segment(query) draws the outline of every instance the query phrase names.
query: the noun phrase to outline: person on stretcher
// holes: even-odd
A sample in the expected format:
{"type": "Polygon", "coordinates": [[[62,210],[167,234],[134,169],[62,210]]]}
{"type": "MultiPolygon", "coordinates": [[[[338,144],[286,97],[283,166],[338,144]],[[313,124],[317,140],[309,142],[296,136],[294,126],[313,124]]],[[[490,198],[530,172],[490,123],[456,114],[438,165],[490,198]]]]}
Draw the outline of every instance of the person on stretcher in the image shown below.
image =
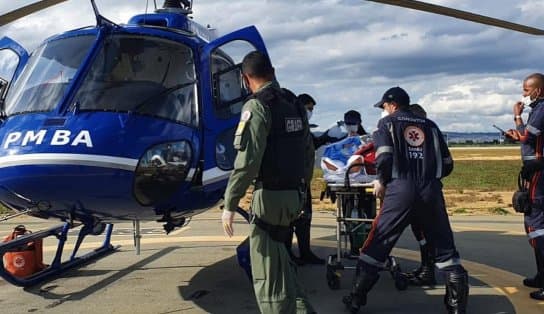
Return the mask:
{"type": "Polygon", "coordinates": [[[370,182],[374,178],[369,176],[375,174],[375,169],[371,166],[374,162],[372,139],[365,131],[361,123],[361,116],[356,110],[350,110],[344,114],[344,127],[347,133],[347,137],[326,147],[321,160],[321,165],[326,182],[343,182],[348,167],[355,163],[365,163],[365,168],[363,172],[361,167],[354,167],[350,169],[350,179],[356,182],[370,182]],[[366,154],[367,160],[364,159],[366,154]]]}

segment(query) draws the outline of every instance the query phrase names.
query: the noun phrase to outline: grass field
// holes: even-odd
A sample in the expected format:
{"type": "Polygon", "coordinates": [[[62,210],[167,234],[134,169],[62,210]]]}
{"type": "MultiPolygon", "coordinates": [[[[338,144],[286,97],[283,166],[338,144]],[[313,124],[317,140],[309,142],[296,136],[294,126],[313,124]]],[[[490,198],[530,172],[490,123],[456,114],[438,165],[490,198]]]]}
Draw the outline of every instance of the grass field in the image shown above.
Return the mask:
{"type": "Polygon", "coordinates": [[[454,170],[451,175],[443,179],[444,189],[463,190],[494,191],[514,191],[517,187],[517,175],[520,169],[520,162],[516,160],[463,160],[459,161],[455,161],[454,170]]]}
{"type": "MultiPolygon", "coordinates": [[[[443,179],[446,204],[450,214],[486,214],[501,215],[514,213],[510,200],[513,191],[517,190],[517,175],[521,165],[519,147],[491,147],[487,148],[469,147],[456,147],[451,150],[454,160],[454,170],[451,175],[443,179]]],[[[317,199],[325,184],[322,178],[322,169],[316,169],[312,183],[312,191],[314,207],[327,210],[335,208],[335,204],[317,199]]]]}

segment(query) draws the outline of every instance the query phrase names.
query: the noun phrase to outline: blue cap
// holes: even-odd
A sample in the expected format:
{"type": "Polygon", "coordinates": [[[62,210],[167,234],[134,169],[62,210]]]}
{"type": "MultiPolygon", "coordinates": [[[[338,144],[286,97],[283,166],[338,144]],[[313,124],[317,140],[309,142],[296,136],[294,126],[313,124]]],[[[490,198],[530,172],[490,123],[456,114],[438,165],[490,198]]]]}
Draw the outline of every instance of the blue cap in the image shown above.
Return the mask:
{"type": "Polygon", "coordinates": [[[398,87],[393,87],[389,89],[383,94],[382,99],[382,100],[375,104],[374,103],[374,107],[381,108],[383,108],[383,104],[386,102],[394,102],[398,104],[399,106],[404,107],[409,105],[410,104],[410,100],[409,96],[404,89],[401,88],[397,86],[398,87]]]}

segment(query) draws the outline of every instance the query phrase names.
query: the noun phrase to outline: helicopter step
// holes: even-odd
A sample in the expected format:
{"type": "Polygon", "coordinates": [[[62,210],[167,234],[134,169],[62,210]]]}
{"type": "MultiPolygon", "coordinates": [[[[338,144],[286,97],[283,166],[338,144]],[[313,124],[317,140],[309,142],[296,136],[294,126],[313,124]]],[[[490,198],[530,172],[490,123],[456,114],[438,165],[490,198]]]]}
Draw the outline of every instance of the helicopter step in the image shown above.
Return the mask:
{"type": "Polygon", "coordinates": [[[33,233],[28,233],[8,242],[0,243],[0,276],[8,282],[14,285],[22,287],[28,287],[52,279],[68,270],[72,269],[116,251],[118,247],[112,246],[110,242],[113,228],[113,224],[106,224],[99,230],[91,224],[84,224],[78,235],[73,251],[67,261],[62,261],[64,246],[67,240],[68,233],[71,228],[76,227],[76,225],[66,222],[67,223],[33,233]],[[20,277],[16,276],[9,271],[4,263],[4,254],[12,252],[16,252],[30,242],[41,240],[52,235],[57,238],[58,244],[54,258],[51,264],[40,271],[26,277],[20,277]],[[85,237],[90,234],[96,235],[105,231],[105,238],[103,244],[92,251],[81,256],[76,256],[79,248],[85,237]]]}

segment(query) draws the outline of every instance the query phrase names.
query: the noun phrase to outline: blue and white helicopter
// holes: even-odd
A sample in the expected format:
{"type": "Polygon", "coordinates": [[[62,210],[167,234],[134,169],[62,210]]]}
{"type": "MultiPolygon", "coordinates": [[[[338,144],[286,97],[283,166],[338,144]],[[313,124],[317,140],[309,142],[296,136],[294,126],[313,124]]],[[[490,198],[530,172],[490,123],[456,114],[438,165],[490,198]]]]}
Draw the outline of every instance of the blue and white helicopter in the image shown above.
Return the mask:
{"type": "MultiPolygon", "coordinates": [[[[0,110],[2,122],[0,126],[0,203],[18,212],[46,219],[53,218],[65,222],[57,227],[37,232],[0,245],[0,256],[30,241],[52,236],[58,237],[58,248],[52,263],[48,268],[27,278],[16,277],[7,272],[0,257],[0,276],[14,285],[30,286],[114,250],[110,240],[114,222],[130,220],[135,222],[135,246],[139,249],[139,221],[156,221],[163,223],[166,232],[184,225],[192,216],[214,207],[221,201],[234,160],[233,137],[243,102],[247,94],[241,80],[240,63],[246,53],[257,50],[267,53],[264,42],[255,27],[250,26],[218,38],[214,30],[192,21],[192,0],[165,0],[163,7],[150,14],[135,15],[125,24],[117,24],[100,15],[95,2],[90,0],[96,19],[96,25],[73,30],[48,38],[30,55],[18,44],[6,36],[0,40],[0,58],[6,50],[15,57],[10,77],[0,77],[0,110]],[[106,232],[106,237],[102,246],[84,256],[77,256],[79,246],[87,235],[97,235],[106,232]],[[73,251],[66,262],[61,259],[68,231],[77,226],[82,226],[73,251]]],[[[368,0],[436,13],[539,35],[544,31],[524,26],[417,1],[388,1],[368,0]]],[[[0,16],[0,26],[22,17],[67,0],[43,0],[0,16]]]]}
{"type": "MultiPolygon", "coordinates": [[[[101,16],[92,0],[98,25],[74,30],[49,38],[29,56],[24,49],[7,36],[0,40],[0,49],[9,49],[19,58],[12,78],[2,80],[2,104],[3,122],[0,128],[0,202],[7,207],[40,218],[56,218],[66,222],[61,226],[30,235],[1,246],[1,254],[27,241],[53,235],[65,240],[69,228],[83,224],[75,249],[69,262],[62,263],[60,257],[64,240],[59,243],[59,251],[50,268],[27,279],[13,277],[2,268],[0,275],[15,285],[30,285],[83,261],[112,250],[109,240],[113,222],[132,219],[139,230],[139,221],[160,221],[167,232],[186,223],[188,218],[216,206],[223,196],[235,155],[232,142],[240,111],[247,93],[242,84],[239,64],[246,53],[254,50],[267,51],[257,28],[250,26],[216,39],[215,30],[197,24],[190,17],[193,1],[165,1],[163,7],[152,14],[135,15],[124,25],[116,24],[101,16]],[[108,235],[103,246],[85,258],[76,258],[77,248],[86,235],[103,233],[105,229],[108,235]]],[[[41,1],[50,5],[61,1],[41,1]]],[[[26,15],[30,9],[26,7],[21,9],[26,15]]],[[[135,241],[140,238],[136,229],[135,241]]]]}

